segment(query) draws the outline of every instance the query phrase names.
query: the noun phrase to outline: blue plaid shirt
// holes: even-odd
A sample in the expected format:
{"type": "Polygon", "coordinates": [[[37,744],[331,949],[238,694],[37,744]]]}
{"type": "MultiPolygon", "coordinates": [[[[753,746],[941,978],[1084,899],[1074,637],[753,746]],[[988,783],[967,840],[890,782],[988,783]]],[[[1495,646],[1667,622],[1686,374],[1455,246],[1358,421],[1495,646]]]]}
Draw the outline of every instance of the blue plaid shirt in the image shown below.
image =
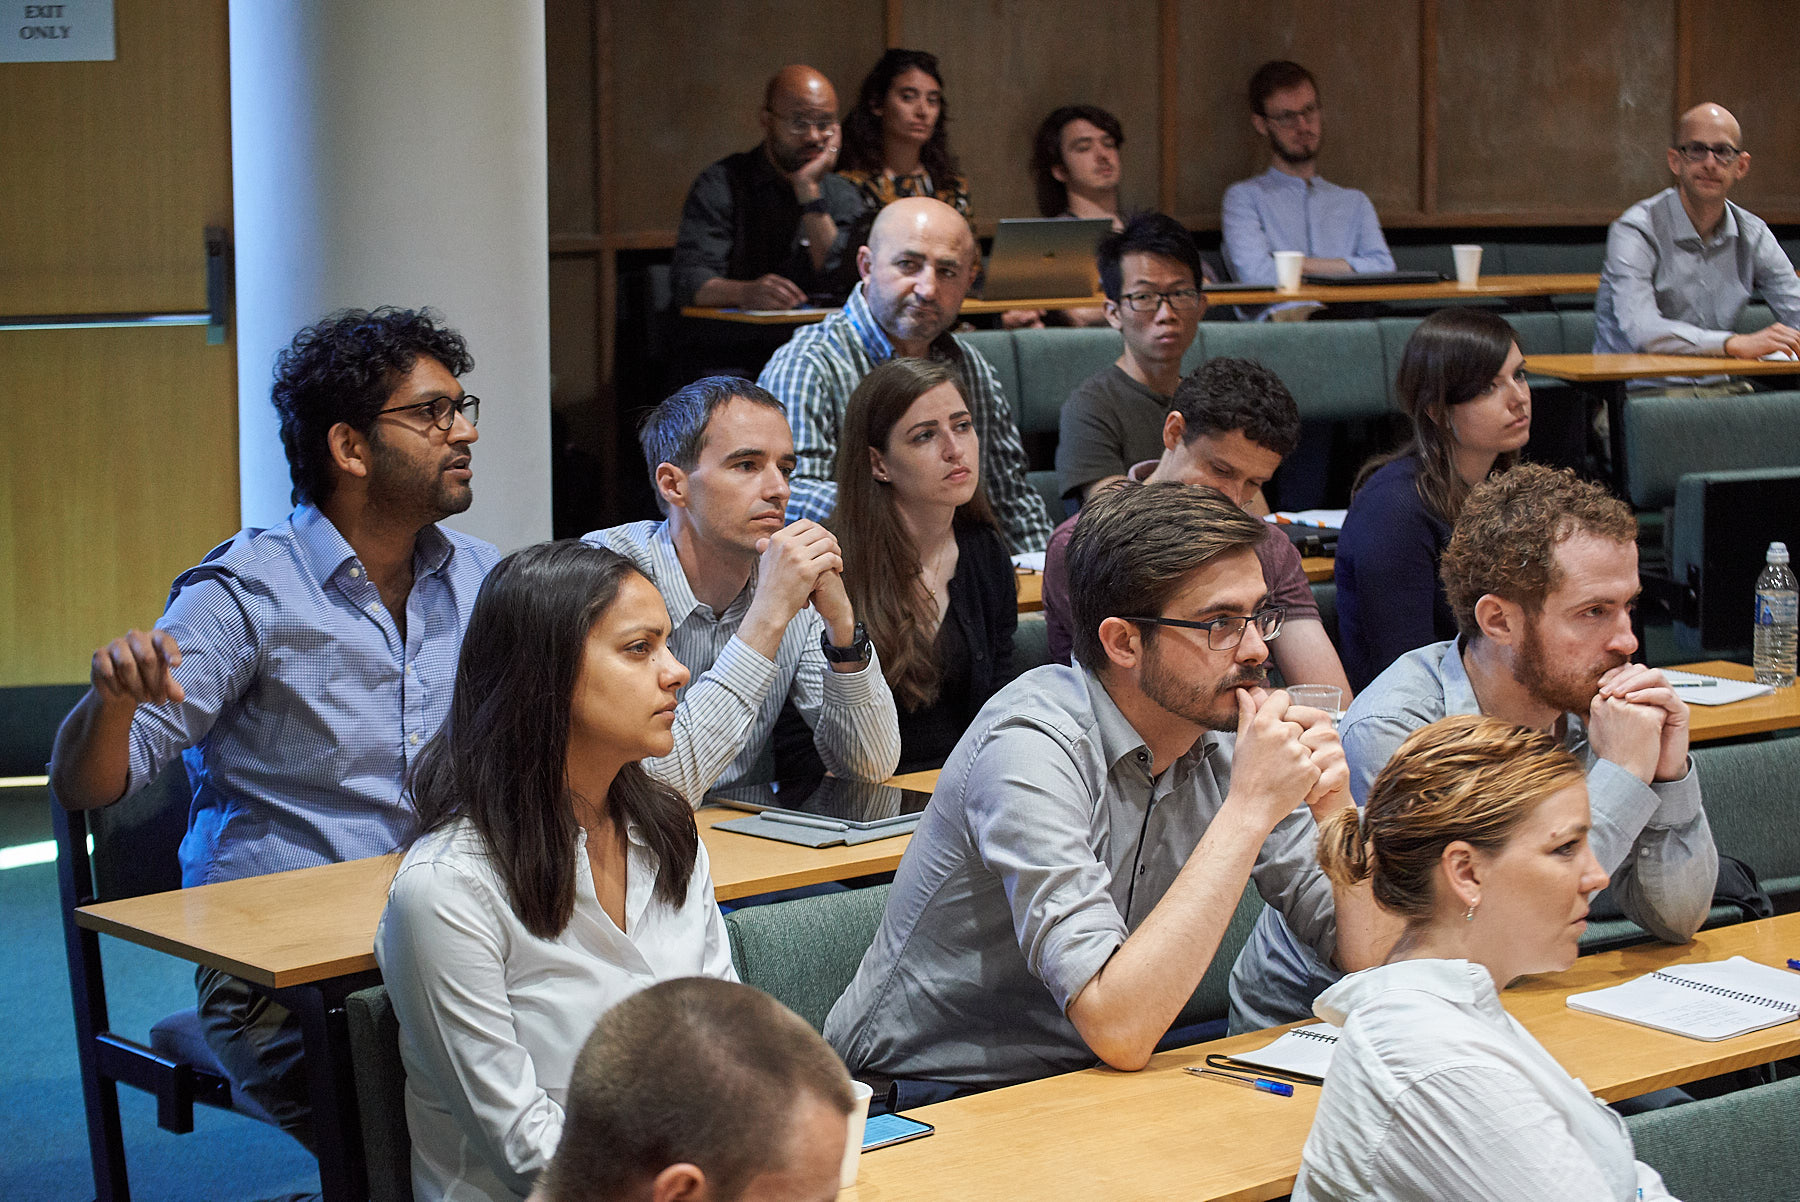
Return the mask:
{"type": "MultiPolygon", "coordinates": [[[[835,505],[835,461],[841,417],[851,395],[867,374],[895,354],[892,343],[871,314],[860,282],[841,309],[815,325],[804,327],[776,351],[757,381],[783,402],[793,434],[797,459],[787,517],[826,521],[835,505]]],[[[992,367],[978,351],[946,332],[931,345],[932,357],[956,366],[980,444],[980,477],[1013,553],[1042,550],[1047,546],[1052,526],[1040,495],[1026,481],[1027,461],[1009,405],[992,367]]]]}
{"type": "Polygon", "coordinates": [[[172,756],[184,753],[194,795],[180,856],[185,887],[392,852],[408,832],[411,808],[402,795],[405,774],[447,714],[461,641],[481,582],[499,556],[492,544],[433,525],[416,540],[404,639],[350,545],[319,510],[302,504],[281,527],[241,531],[175,580],[166,611],[156,625],[176,637],[183,659],[173,675],[187,693],[184,702],[139,706],[130,729],[130,793],[156,777],[172,756]]]}

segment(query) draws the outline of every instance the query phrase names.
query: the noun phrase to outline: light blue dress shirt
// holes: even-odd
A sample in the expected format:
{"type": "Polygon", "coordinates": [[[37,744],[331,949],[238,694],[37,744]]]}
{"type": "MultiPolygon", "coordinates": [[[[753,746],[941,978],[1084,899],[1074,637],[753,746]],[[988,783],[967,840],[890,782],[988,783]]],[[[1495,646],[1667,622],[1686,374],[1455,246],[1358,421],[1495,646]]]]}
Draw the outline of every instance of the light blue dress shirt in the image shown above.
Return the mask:
{"type": "Polygon", "coordinates": [[[241,531],[176,579],[159,628],[175,636],[183,656],[173,675],[187,693],[184,702],[139,706],[130,730],[128,794],[154,778],[174,755],[184,753],[195,796],[180,853],[184,887],[388,853],[409,833],[412,811],[402,792],[406,772],[447,715],[460,645],[480,584],[499,556],[492,544],[436,526],[425,527],[416,540],[404,638],[349,543],[317,508],[302,504],[277,528],[241,531]]]}
{"type": "Polygon", "coordinates": [[[1301,179],[1271,167],[1261,175],[1233,184],[1224,194],[1222,223],[1223,247],[1236,280],[1275,286],[1274,251],[1301,251],[1314,258],[1344,258],[1353,271],[1391,271],[1396,267],[1372,204],[1364,193],[1329,183],[1321,178],[1301,179]]]}

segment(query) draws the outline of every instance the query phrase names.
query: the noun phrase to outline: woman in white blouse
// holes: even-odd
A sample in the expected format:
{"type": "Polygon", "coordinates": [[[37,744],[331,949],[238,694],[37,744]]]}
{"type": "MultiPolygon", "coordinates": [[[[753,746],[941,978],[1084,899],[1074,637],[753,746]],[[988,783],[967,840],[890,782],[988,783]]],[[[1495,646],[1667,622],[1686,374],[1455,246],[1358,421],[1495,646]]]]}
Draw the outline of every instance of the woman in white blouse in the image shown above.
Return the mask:
{"type": "Polygon", "coordinates": [[[420,757],[412,783],[420,833],[399,867],[376,939],[376,954],[400,1022],[415,1195],[420,1200],[524,1199],[560,1141],[565,1091],[576,1054],[600,1016],[615,1003],[658,980],[698,975],[735,980],[705,852],[686,801],[640,769],[638,761],[670,752],[677,692],[690,675],[667,648],[670,621],[657,589],[625,557],[572,540],[529,547],[502,560],[484,582],[464,638],[449,718],[420,757]]]}
{"type": "Polygon", "coordinates": [[[1371,880],[1376,901],[1406,920],[1405,931],[1383,965],[1347,976],[1319,997],[1314,1013],[1343,1028],[1293,1193],[1295,1202],[1376,1198],[1430,1202],[1440,1199],[1624,1200],[1669,1198],[1656,1171],[1637,1161],[1623,1121],[1567,1073],[1502,1006],[1497,991],[1522,975],[1564,970],[1575,961],[1590,896],[1609,880],[1588,847],[1589,809],[1582,767],[1548,735],[1474,714],[1442,719],[1410,736],[1375,780],[1365,811],[1345,810],[1321,831],[1319,856],[1326,873],[1338,884],[1371,880]]]}

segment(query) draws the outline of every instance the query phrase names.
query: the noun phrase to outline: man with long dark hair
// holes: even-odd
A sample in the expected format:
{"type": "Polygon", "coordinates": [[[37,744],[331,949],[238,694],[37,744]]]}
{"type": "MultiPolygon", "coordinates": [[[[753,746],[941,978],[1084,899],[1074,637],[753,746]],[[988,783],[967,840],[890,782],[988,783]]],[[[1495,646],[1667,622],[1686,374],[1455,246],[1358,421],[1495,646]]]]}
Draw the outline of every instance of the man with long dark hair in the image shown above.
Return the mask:
{"type": "MultiPolygon", "coordinates": [[[[277,356],[273,397],[292,477],[295,509],[278,527],[242,530],[174,581],[166,611],[150,632],[131,631],[94,653],[90,688],[58,730],[51,777],[60,803],[74,810],[110,805],[152,781],[178,754],[186,760],[194,795],[181,855],[184,885],[196,885],[387,853],[407,836],[412,816],[401,786],[411,764],[445,718],[462,635],[483,578],[499,557],[492,545],[436,524],[471,505],[471,456],[480,404],[457,380],[474,366],[465,342],[427,310],[343,310],[303,331],[277,356]]],[[[234,1085],[310,1148],[312,1143],[297,1023],[287,1011],[228,975],[204,967],[198,972],[200,1028],[234,1085]]]]}
{"type": "Polygon", "coordinates": [[[682,388],[644,416],[639,438],[666,522],[643,521],[592,532],[584,539],[629,557],[662,593],[673,625],[670,646],[695,679],[681,694],[672,753],[646,762],[651,774],[680,790],[696,808],[711,787],[769,779],[771,735],[785,702],[790,701],[813,732],[813,744],[828,771],[852,779],[879,783],[894,772],[901,744],[893,697],[842,581],[843,558],[835,536],[813,520],[788,521],[789,478],[795,463],[793,440],[779,401],[758,385],[733,377],[709,377],[682,388]]]}

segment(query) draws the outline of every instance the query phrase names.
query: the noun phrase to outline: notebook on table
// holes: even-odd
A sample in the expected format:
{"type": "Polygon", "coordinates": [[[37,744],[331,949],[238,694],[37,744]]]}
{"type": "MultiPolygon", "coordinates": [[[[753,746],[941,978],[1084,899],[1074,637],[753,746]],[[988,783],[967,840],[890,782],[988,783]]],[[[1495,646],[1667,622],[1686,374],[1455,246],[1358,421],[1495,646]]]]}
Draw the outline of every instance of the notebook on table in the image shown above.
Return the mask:
{"type": "Polygon", "coordinates": [[[1208,1067],[1249,1070],[1280,1079],[1316,1085],[1322,1084],[1336,1048],[1341,1028],[1321,1022],[1290,1029],[1263,1048],[1230,1056],[1216,1054],[1207,1056],[1208,1067]]]}
{"type": "Polygon", "coordinates": [[[1800,974],[1737,957],[1724,961],[1677,965],[1650,973],[1625,984],[1568,996],[1567,1005],[1576,1010],[1615,1018],[1693,1039],[1719,1041],[1800,1019],[1800,974]]]}
{"type": "Polygon", "coordinates": [[[1773,693],[1773,686],[1670,669],[1663,669],[1664,678],[1677,689],[1678,696],[1690,705],[1721,705],[1773,693]]]}

